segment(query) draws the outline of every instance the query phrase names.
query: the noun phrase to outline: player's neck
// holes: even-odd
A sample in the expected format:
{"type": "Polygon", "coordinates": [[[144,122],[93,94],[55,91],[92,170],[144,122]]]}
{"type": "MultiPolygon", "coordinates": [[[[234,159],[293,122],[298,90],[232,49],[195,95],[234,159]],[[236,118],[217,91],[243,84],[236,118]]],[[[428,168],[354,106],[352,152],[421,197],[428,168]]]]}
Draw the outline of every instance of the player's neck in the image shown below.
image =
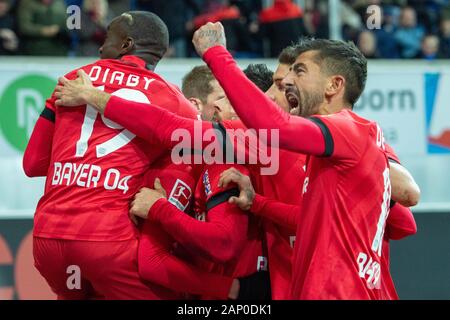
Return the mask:
{"type": "Polygon", "coordinates": [[[146,50],[142,49],[137,49],[130,53],[130,54],[139,58],[143,60],[146,64],[146,68],[152,71],[154,71],[155,68],[159,60],[158,58],[157,58],[152,54],[146,50]]]}

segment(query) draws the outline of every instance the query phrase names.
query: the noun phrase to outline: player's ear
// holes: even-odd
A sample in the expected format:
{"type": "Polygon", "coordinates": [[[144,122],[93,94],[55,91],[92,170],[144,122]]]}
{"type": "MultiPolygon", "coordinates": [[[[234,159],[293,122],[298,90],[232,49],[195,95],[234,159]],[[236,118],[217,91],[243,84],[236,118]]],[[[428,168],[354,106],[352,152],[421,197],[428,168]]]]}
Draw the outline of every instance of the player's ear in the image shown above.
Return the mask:
{"type": "Polygon", "coordinates": [[[135,49],[135,42],[133,38],[129,37],[127,37],[122,44],[121,51],[121,55],[125,55],[125,54],[129,53],[135,49]]]}
{"type": "Polygon", "coordinates": [[[345,79],[343,76],[339,75],[334,75],[328,79],[328,83],[325,90],[325,96],[330,97],[334,96],[344,90],[345,83],[345,79]]]}
{"type": "Polygon", "coordinates": [[[188,99],[193,106],[200,112],[202,111],[203,107],[203,105],[200,99],[191,97],[191,98],[188,99]]]}

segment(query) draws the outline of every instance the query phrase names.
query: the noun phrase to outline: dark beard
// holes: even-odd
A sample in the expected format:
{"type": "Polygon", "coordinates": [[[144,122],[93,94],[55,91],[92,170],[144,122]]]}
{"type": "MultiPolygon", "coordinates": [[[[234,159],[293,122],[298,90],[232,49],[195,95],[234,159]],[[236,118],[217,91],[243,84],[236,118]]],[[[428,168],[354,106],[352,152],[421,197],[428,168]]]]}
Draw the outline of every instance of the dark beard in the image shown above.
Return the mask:
{"type": "Polygon", "coordinates": [[[317,114],[318,110],[319,107],[323,100],[323,94],[321,93],[316,92],[308,93],[310,92],[301,91],[300,93],[300,97],[299,116],[306,117],[313,116],[311,115],[317,114]]]}

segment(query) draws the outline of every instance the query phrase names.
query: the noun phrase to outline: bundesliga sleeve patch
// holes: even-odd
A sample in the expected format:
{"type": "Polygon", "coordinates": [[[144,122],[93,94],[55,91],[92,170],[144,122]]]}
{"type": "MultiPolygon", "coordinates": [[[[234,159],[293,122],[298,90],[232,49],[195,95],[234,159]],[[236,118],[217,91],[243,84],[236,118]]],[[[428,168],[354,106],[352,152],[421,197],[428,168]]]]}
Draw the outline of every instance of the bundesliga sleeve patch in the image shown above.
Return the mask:
{"type": "Polygon", "coordinates": [[[179,209],[183,211],[185,211],[189,204],[190,200],[192,196],[192,192],[191,189],[186,183],[179,179],[177,179],[173,188],[169,196],[168,201],[174,205],[179,209]]]}

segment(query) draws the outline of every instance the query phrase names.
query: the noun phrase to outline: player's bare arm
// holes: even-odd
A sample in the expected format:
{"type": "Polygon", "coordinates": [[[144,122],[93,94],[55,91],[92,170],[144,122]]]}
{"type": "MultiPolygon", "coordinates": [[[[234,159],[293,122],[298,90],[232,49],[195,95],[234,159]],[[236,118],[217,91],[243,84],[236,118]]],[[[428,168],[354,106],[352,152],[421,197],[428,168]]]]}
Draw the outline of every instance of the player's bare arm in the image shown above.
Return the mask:
{"type": "Polygon", "coordinates": [[[397,202],[406,207],[416,206],[419,201],[420,197],[420,188],[416,183],[414,179],[407,169],[401,165],[397,163],[391,162],[390,165],[391,196],[392,200],[397,202]]]}
{"type": "Polygon", "coordinates": [[[235,168],[230,168],[221,173],[219,181],[219,187],[225,188],[230,183],[235,183],[238,185],[240,192],[239,197],[230,197],[229,202],[237,205],[240,209],[244,210],[248,210],[252,207],[253,200],[255,197],[255,191],[252,184],[250,177],[241,173],[240,171],[235,168]]]}
{"type": "Polygon", "coordinates": [[[57,97],[56,104],[57,106],[72,107],[89,104],[102,114],[111,95],[110,94],[99,90],[94,87],[88,75],[81,69],[77,73],[78,77],[74,80],[69,80],[64,77],[60,77],[59,80],[60,85],[57,86],[55,90],[55,96],[57,97]]]}

